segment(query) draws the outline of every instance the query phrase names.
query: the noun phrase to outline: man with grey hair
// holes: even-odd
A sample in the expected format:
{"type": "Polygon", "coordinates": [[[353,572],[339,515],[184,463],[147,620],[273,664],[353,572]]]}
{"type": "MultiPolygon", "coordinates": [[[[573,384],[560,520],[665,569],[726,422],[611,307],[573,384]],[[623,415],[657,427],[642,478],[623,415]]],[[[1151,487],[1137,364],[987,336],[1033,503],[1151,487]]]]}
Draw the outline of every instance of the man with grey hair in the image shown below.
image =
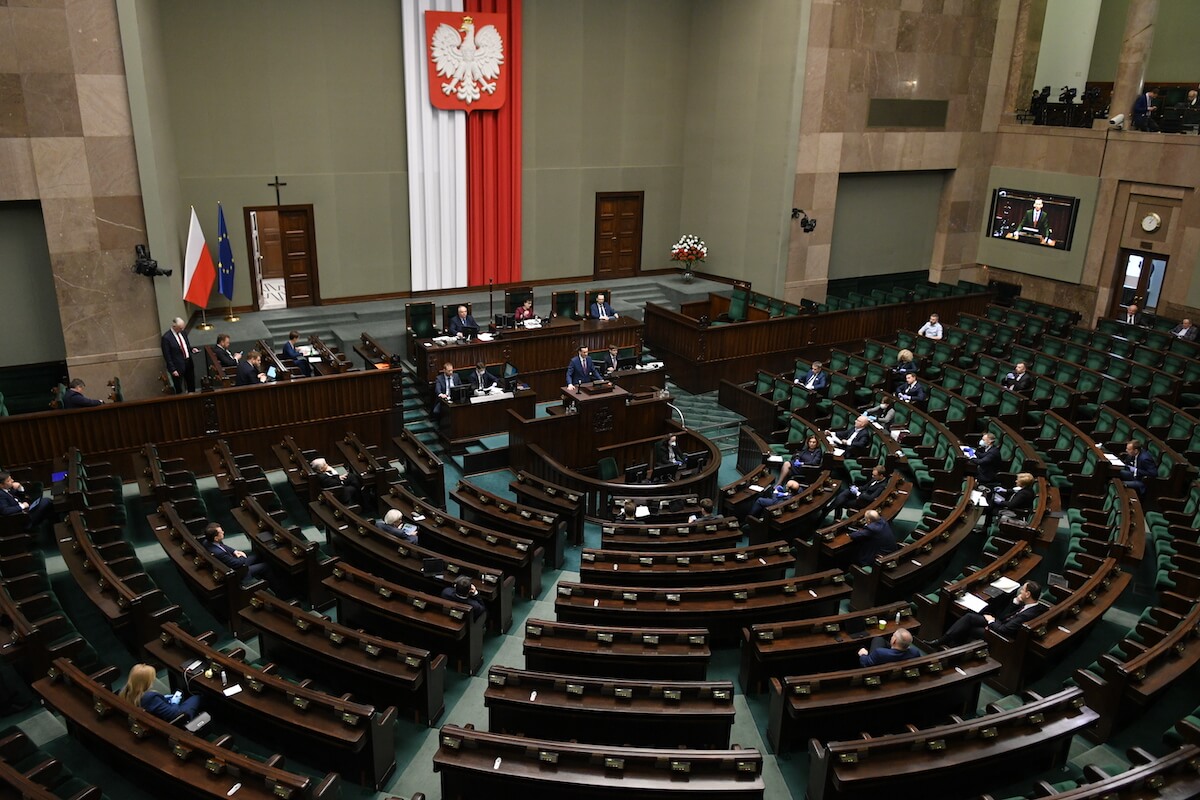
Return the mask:
{"type": "Polygon", "coordinates": [[[375,520],[375,526],[384,532],[403,539],[413,544],[418,544],[418,535],[414,532],[409,532],[405,530],[405,525],[402,512],[397,509],[389,509],[381,520],[375,520]]]}
{"type": "Polygon", "coordinates": [[[323,458],[319,457],[311,460],[310,465],[313,470],[315,478],[321,490],[330,490],[337,499],[347,505],[351,505],[357,503],[357,490],[351,483],[347,482],[347,476],[342,475],[323,458]]]}
{"type": "Polygon", "coordinates": [[[170,327],[163,335],[161,341],[161,348],[168,373],[177,394],[195,391],[192,355],[200,351],[191,346],[185,331],[186,322],[181,318],[175,317],[170,327]]]}
{"type": "Polygon", "coordinates": [[[921,654],[913,645],[913,636],[907,629],[901,628],[895,631],[889,640],[880,635],[873,638],[869,648],[859,648],[858,653],[860,666],[866,667],[895,662],[917,657],[921,654]]]}

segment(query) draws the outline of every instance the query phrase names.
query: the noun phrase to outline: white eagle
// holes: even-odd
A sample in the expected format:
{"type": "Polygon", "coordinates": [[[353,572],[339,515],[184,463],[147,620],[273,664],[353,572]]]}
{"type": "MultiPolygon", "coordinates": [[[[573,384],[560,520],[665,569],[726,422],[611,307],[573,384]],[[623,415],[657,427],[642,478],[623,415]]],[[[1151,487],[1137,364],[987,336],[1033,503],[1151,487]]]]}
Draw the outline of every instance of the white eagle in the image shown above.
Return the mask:
{"type": "Polygon", "coordinates": [[[450,78],[449,83],[442,83],[442,91],[447,95],[455,93],[460,100],[469,104],[481,97],[481,90],[493,95],[504,58],[502,38],[494,25],[485,25],[476,32],[472,17],[466,16],[459,30],[465,32],[465,37],[460,37],[458,31],[442,22],[434,33],[432,41],[432,55],[438,75],[450,78]]]}

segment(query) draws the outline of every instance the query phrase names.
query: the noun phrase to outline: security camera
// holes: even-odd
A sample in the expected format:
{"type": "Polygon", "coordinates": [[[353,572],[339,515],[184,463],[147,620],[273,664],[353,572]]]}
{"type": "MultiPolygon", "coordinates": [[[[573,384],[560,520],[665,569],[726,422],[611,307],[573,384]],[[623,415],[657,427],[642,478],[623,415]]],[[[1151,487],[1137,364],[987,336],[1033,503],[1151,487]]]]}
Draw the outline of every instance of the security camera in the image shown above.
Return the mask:
{"type": "Polygon", "coordinates": [[[1122,130],[1125,119],[1125,114],[1118,114],[1108,119],[1108,124],[1112,127],[1118,130],[1122,130]]]}
{"type": "Polygon", "coordinates": [[[135,253],[136,259],[131,269],[133,273],[152,278],[162,276],[170,276],[173,270],[160,268],[157,261],[151,258],[148,248],[145,245],[139,244],[135,246],[135,253]]]}

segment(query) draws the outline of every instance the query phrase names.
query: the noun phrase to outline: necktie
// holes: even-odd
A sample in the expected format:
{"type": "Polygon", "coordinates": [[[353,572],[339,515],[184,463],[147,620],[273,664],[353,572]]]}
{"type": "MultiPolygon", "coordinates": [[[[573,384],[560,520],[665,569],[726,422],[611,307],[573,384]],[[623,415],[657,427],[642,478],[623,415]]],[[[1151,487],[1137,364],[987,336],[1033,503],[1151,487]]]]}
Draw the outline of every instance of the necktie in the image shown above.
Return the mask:
{"type": "Polygon", "coordinates": [[[183,335],[177,331],[176,335],[178,343],[180,347],[181,351],[186,359],[187,355],[187,349],[184,340],[183,335]]]}
{"type": "Polygon", "coordinates": [[[607,316],[604,304],[600,304],[600,317],[602,320],[606,320],[607,316]]]}
{"type": "Polygon", "coordinates": [[[1129,324],[1133,324],[1134,320],[1133,314],[1129,314],[1127,318],[1127,323],[1129,324]]]}

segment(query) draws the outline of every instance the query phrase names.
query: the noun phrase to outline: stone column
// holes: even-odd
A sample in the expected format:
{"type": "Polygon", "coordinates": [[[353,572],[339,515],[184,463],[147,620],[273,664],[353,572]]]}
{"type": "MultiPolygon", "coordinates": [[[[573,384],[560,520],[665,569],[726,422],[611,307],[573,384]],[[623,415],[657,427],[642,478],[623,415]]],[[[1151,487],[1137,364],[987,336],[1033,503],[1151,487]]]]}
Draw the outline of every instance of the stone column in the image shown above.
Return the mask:
{"type": "Polygon", "coordinates": [[[1005,123],[1015,122],[1015,112],[1017,108],[1027,108],[1031,97],[1040,49],[1042,31],[1045,20],[1047,0],[1020,0],[1017,16],[1010,71],[1000,120],[1005,123]]]}
{"type": "Polygon", "coordinates": [[[1119,114],[1127,114],[1126,130],[1131,129],[1130,115],[1135,99],[1141,90],[1145,68],[1150,55],[1158,9],[1158,0],[1130,0],[1110,105],[1110,117],[1119,114]]]}

